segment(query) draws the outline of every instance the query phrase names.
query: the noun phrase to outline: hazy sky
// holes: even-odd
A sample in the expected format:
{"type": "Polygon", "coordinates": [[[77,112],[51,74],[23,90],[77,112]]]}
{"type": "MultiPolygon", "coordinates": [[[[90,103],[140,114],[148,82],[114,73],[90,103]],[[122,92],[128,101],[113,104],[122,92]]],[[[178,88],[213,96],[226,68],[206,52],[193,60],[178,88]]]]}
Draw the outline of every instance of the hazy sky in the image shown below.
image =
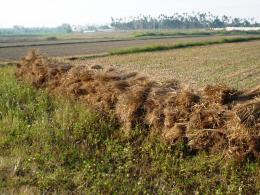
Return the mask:
{"type": "Polygon", "coordinates": [[[156,16],[162,13],[167,14],[171,14],[175,12],[179,12],[181,13],[186,12],[191,13],[192,11],[199,12],[205,12],[209,11],[217,15],[224,15],[224,14],[235,17],[235,16],[249,18],[253,17],[258,21],[260,21],[260,0],[2,0],[0,10],[0,27],[9,27],[14,25],[35,26],[55,26],[62,23],[79,24],[92,24],[109,23],[111,17],[120,17],[135,16],[141,14],[156,16]]]}

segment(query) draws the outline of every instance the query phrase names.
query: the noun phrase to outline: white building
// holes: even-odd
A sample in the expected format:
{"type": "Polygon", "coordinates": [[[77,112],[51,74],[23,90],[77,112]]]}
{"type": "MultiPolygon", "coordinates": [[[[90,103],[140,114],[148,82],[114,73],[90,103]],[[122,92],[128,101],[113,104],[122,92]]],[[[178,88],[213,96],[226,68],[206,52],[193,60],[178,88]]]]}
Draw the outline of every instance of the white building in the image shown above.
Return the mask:
{"type": "Polygon", "coordinates": [[[219,31],[223,30],[228,31],[260,31],[260,27],[227,27],[223,28],[214,28],[211,30],[219,31]]]}

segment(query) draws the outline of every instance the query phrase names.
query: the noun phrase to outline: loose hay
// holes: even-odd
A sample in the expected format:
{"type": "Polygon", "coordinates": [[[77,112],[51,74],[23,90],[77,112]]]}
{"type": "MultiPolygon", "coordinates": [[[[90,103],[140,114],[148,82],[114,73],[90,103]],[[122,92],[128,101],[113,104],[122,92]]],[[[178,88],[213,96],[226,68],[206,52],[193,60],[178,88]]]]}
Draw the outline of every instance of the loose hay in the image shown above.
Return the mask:
{"type": "Polygon", "coordinates": [[[224,105],[224,104],[228,104],[237,99],[238,95],[241,94],[237,90],[229,88],[226,86],[222,85],[212,86],[209,85],[204,88],[203,93],[204,97],[207,101],[212,102],[218,103],[224,105]]]}
{"type": "Polygon", "coordinates": [[[182,87],[179,81],[173,80],[167,82],[161,83],[154,82],[145,77],[141,77],[136,73],[127,73],[113,69],[105,70],[100,66],[92,67],[90,69],[85,66],[73,66],[54,61],[40,55],[36,52],[32,51],[17,64],[17,68],[16,75],[17,79],[30,84],[38,88],[47,88],[52,93],[68,95],[107,115],[112,115],[116,117],[121,124],[126,134],[129,134],[135,125],[140,125],[144,128],[161,135],[163,139],[171,144],[174,144],[183,139],[191,150],[206,150],[210,152],[224,152],[226,156],[231,156],[239,159],[243,159],[248,156],[259,158],[260,146],[260,109],[259,88],[247,92],[239,91],[223,86],[208,86],[201,91],[195,91],[189,88],[182,87]]]}
{"type": "Polygon", "coordinates": [[[246,126],[247,127],[254,127],[258,124],[260,124],[260,98],[258,98],[256,99],[243,104],[238,105],[234,107],[234,110],[236,114],[239,119],[240,123],[246,126]]]}
{"type": "Polygon", "coordinates": [[[189,122],[191,128],[196,129],[218,129],[223,128],[226,123],[226,122],[228,119],[228,114],[226,110],[221,106],[213,103],[214,104],[207,105],[203,104],[199,105],[196,105],[191,115],[189,122]]]}

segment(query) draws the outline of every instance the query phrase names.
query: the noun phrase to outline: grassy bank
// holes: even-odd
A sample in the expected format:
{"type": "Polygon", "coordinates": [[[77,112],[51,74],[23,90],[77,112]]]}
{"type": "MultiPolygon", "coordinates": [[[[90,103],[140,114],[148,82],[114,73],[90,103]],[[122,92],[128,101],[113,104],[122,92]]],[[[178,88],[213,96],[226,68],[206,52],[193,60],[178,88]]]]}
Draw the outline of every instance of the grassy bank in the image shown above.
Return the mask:
{"type": "Polygon", "coordinates": [[[174,44],[176,45],[155,45],[143,47],[138,47],[128,48],[116,50],[110,52],[110,55],[121,55],[128,54],[145,52],[162,51],[174,49],[185,48],[199,46],[204,46],[211,45],[228,43],[245,42],[257,40],[260,40],[260,37],[238,37],[234,38],[226,38],[218,40],[208,41],[193,42],[174,44]]]}
{"type": "Polygon", "coordinates": [[[14,75],[14,67],[2,67],[0,73],[0,193],[47,193],[68,194],[66,193],[105,194],[113,193],[120,194],[161,194],[165,193],[182,194],[239,194],[257,194],[260,190],[260,184],[258,178],[260,171],[259,162],[245,162],[241,164],[228,160],[223,160],[221,156],[202,153],[195,155],[189,154],[186,148],[181,145],[172,147],[161,142],[158,138],[151,135],[147,136],[145,132],[136,127],[128,139],[122,137],[117,123],[110,119],[105,118],[73,101],[59,97],[50,96],[46,91],[38,90],[16,82],[14,75]]]}
{"type": "Polygon", "coordinates": [[[136,32],[135,37],[153,37],[160,36],[158,37],[167,36],[198,36],[223,35],[259,35],[260,33],[260,31],[186,31],[188,32],[182,31],[184,32],[145,32],[137,33],[136,32]]]}

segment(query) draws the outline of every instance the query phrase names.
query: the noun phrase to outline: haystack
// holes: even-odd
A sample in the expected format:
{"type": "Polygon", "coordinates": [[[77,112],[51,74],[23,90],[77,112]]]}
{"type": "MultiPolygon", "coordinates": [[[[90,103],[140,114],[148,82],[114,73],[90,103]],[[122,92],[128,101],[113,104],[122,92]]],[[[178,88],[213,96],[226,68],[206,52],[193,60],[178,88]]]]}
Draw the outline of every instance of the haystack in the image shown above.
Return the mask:
{"type": "Polygon", "coordinates": [[[260,88],[246,91],[240,91],[220,85],[216,86],[208,86],[202,90],[195,90],[183,87],[178,80],[173,80],[162,83],[152,81],[145,77],[140,76],[136,73],[128,73],[113,69],[106,70],[101,67],[93,67],[89,69],[87,66],[73,66],[49,59],[39,54],[35,51],[32,51],[17,64],[16,75],[17,79],[30,84],[38,88],[45,88],[55,94],[60,94],[70,96],[89,106],[107,116],[113,116],[122,124],[122,128],[126,134],[130,134],[136,124],[151,132],[155,132],[170,144],[176,144],[181,140],[185,142],[190,150],[205,150],[214,153],[223,153],[228,156],[244,159],[249,156],[259,158],[260,148],[260,100],[258,97],[260,93],[260,88]]]}

